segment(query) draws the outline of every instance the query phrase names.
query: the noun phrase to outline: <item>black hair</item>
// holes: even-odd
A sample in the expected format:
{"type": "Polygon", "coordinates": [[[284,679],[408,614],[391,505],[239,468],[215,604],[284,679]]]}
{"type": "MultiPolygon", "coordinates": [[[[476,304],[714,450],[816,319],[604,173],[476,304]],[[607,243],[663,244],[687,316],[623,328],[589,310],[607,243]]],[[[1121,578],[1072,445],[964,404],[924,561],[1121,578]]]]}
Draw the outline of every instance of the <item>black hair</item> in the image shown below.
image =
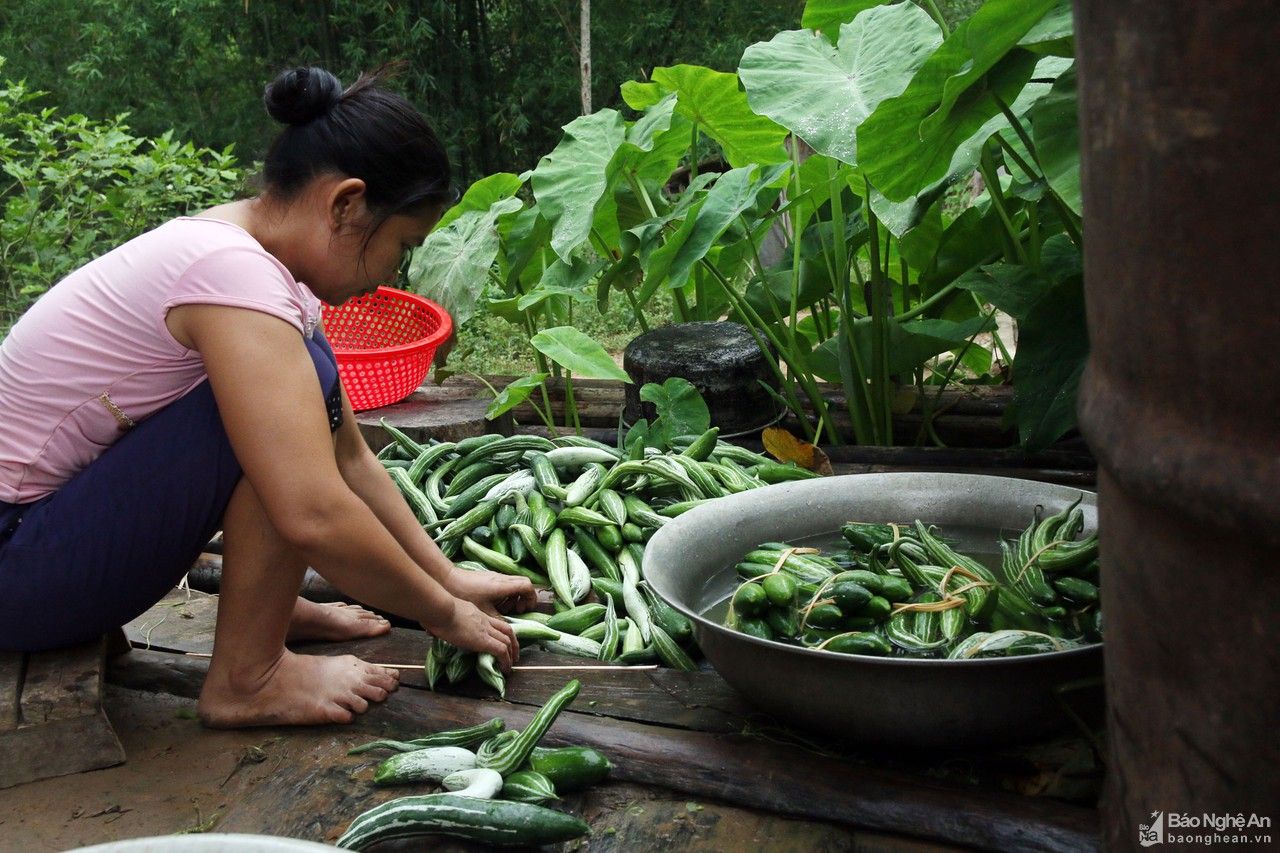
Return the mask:
{"type": "Polygon", "coordinates": [[[264,161],[262,180],[267,190],[281,199],[292,199],[317,175],[335,173],[361,179],[366,183],[365,200],[375,218],[367,234],[371,235],[392,214],[415,214],[452,203],[456,198],[447,152],[423,116],[402,96],[379,85],[394,69],[387,65],[361,77],[345,91],[336,76],[320,67],[298,67],[281,72],[265,89],[264,102],[270,117],[286,125],[270,145],[264,161]]]}

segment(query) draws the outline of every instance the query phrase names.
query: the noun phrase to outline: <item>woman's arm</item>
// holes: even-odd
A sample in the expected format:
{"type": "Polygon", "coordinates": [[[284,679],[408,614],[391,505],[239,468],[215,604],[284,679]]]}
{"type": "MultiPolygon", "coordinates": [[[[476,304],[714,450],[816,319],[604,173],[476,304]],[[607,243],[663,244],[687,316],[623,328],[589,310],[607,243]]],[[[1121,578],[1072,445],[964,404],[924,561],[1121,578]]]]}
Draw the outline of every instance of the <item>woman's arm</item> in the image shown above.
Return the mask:
{"type": "Polygon", "coordinates": [[[458,570],[426,533],[407,503],[360,433],[352,407],[343,391],[344,421],[337,431],[335,450],[341,475],[352,491],[360,497],[411,558],[424,570],[453,594],[494,612],[505,602],[503,609],[528,610],[536,606],[536,592],[527,579],[496,576],[468,577],[469,573],[458,570]]]}
{"type": "Polygon", "coordinates": [[[340,473],[314,366],[294,327],[277,318],[254,310],[202,304],[181,306],[170,311],[170,320],[201,354],[225,429],[245,475],[259,496],[271,524],[301,555],[336,587],[366,603],[419,622],[437,635],[466,648],[493,653],[508,664],[515,656],[514,638],[509,627],[449,593],[435,578],[420,569],[361,497],[352,490],[340,473]]]}

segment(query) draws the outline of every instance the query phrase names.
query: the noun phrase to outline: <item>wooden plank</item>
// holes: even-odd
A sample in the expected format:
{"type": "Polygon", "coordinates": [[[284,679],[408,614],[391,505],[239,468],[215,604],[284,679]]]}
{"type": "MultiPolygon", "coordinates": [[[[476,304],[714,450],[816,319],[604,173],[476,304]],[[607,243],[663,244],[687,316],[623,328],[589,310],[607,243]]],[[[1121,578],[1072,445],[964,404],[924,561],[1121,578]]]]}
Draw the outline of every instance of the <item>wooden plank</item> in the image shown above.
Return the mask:
{"type": "Polygon", "coordinates": [[[123,627],[132,645],[176,651],[210,653],[213,647],[218,597],[196,590],[175,589],[147,611],[123,627]]]}
{"type": "MultiPolygon", "coordinates": [[[[1048,800],[956,785],[836,759],[755,738],[663,728],[569,711],[561,716],[545,738],[549,745],[578,744],[601,748],[614,762],[613,778],[663,787],[693,796],[815,820],[830,820],[869,830],[911,834],[929,840],[1001,850],[1097,850],[1100,844],[1097,812],[1048,800]]],[[[362,716],[345,731],[403,738],[422,731],[476,724],[492,716],[494,705],[442,694],[428,695],[416,690],[400,690],[377,710],[362,716]]],[[[114,661],[109,674],[114,684],[196,698],[208,661],[149,652],[137,652],[114,661]]],[[[501,713],[511,729],[526,726],[532,709],[505,703],[501,713]]]]}
{"type": "Polygon", "coordinates": [[[19,696],[25,664],[25,654],[14,652],[0,652],[0,733],[15,729],[19,721],[19,696]]]}
{"type": "Polygon", "coordinates": [[[36,780],[99,769],[123,763],[126,759],[123,748],[104,712],[100,708],[92,713],[73,718],[58,719],[38,725],[23,726],[0,735],[0,753],[6,757],[0,764],[0,789],[36,780]]]}
{"type": "MultiPolygon", "coordinates": [[[[125,761],[123,749],[102,708],[103,673],[106,655],[106,638],[101,638],[71,648],[28,654],[20,671],[20,681],[14,678],[16,698],[16,724],[0,734],[0,746],[7,759],[0,764],[0,788],[40,779],[115,765],[125,761]]],[[[5,671],[11,676],[15,671],[11,659],[5,671]]]]}
{"type": "MultiPolygon", "coordinates": [[[[684,673],[668,669],[636,670],[619,667],[614,670],[591,670],[575,674],[584,685],[578,705],[599,715],[706,731],[741,731],[750,721],[770,723],[712,670],[684,673]]],[[[184,590],[174,590],[153,608],[125,627],[131,641],[142,646],[149,636],[151,648],[164,651],[206,653],[212,652],[217,597],[200,595],[187,602],[184,590]]],[[[389,634],[350,642],[291,644],[294,649],[312,654],[331,655],[352,654],[370,662],[422,664],[431,639],[421,631],[394,627],[389,634]]],[[[563,671],[520,671],[509,677],[507,699],[511,703],[538,705],[567,679],[563,671]]],[[[529,648],[522,653],[521,664],[576,665],[599,663],[529,648]]],[[[440,686],[441,692],[485,700],[498,700],[492,690],[473,677],[460,684],[440,686]]],[[[423,671],[407,668],[400,673],[405,687],[427,689],[423,671]]]]}
{"type": "Polygon", "coordinates": [[[95,713],[101,706],[103,664],[105,659],[105,637],[69,648],[29,654],[19,698],[20,726],[37,725],[58,720],[71,720],[95,713]]]}

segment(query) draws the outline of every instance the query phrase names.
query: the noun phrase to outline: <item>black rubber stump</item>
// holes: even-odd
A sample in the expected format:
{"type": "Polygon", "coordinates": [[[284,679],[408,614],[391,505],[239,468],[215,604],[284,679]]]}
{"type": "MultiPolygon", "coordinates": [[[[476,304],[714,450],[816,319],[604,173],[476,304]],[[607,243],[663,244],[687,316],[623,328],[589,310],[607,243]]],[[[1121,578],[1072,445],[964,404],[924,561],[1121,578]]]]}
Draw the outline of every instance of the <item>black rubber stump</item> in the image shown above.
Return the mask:
{"type": "Polygon", "coordinates": [[[724,436],[759,430],[777,419],[779,408],[774,399],[761,385],[762,380],[776,390],[777,384],[763,354],[746,327],[734,322],[688,322],[657,328],[632,340],[624,350],[624,368],[634,382],[626,387],[625,420],[631,424],[642,418],[655,418],[654,406],[639,399],[640,388],[647,383],[662,383],[670,377],[683,377],[698,389],[708,406],[712,425],[719,426],[724,436]]]}

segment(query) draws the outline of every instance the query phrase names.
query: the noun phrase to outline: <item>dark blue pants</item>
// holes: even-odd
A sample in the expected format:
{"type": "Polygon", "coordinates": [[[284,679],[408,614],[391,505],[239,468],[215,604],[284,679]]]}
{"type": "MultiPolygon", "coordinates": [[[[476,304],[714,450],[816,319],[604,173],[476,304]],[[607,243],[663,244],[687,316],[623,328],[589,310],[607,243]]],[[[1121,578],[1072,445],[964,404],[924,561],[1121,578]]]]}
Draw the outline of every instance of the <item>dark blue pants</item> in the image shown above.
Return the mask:
{"type": "MultiPolygon", "coordinates": [[[[137,425],[56,492],[37,501],[17,505],[0,502],[0,651],[35,651],[63,647],[92,639],[132,620],[156,603],[182,578],[222,522],[223,514],[243,473],[226,434],[208,381],[137,425]]],[[[320,393],[332,401],[338,393],[336,361],[320,331],[306,343],[316,367],[320,393]]]]}

